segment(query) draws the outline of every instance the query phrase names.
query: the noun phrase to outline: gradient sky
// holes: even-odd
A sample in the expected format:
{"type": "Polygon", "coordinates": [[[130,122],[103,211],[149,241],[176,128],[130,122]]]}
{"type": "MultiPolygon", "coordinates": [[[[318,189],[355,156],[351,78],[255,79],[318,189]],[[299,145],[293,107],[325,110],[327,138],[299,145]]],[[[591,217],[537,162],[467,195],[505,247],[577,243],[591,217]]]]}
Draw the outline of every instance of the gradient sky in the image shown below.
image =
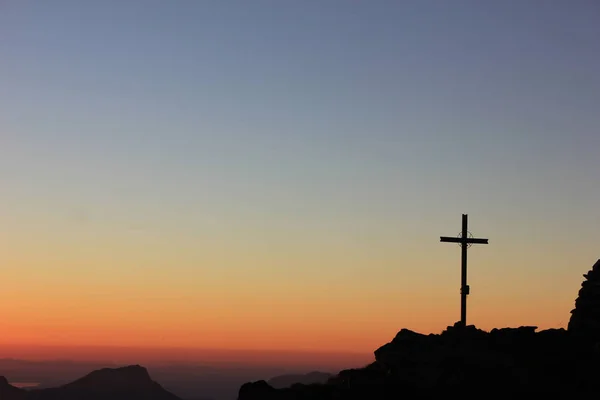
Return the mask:
{"type": "Polygon", "coordinates": [[[459,319],[460,250],[456,244],[439,243],[439,236],[459,233],[462,213],[469,213],[472,234],[491,239],[488,246],[473,246],[469,252],[469,322],[481,327],[536,325],[542,328],[566,326],[583,275],[600,256],[600,5],[595,1],[440,1],[316,1],[3,0],[0,11],[0,342],[45,345],[121,345],[264,349],[302,349],[371,352],[404,327],[424,332],[438,332],[459,319]]]}

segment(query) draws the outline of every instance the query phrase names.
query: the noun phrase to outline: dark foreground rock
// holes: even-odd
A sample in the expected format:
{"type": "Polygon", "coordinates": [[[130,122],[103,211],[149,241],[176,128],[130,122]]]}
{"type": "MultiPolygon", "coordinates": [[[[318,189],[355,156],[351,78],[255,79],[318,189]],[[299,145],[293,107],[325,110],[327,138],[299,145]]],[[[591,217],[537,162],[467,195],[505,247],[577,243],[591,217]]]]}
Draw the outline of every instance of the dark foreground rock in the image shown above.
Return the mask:
{"type": "Polygon", "coordinates": [[[600,393],[600,358],[592,342],[586,342],[572,336],[564,329],[537,331],[535,327],[505,328],[486,332],[471,326],[464,328],[457,324],[438,334],[424,335],[404,329],[399,332],[393,340],[375,351],[375,362],[363,368],[342,371],[324,384],[306,385],[299,384],[287,389],[274,389],[263,381],[245,384],[240,390],[238,400],[279,399],[431,399],[440,395],[459,395],[465,398],[503,398],[525,394],[536,395],[569,396],[600,393]]]}
{"type": "Polygon", "coordinates": [[[586,275],[567,330],[555,329],[539,331],[533,326],[497,329],[487,332],[471,326],[464,327],[459,324],[449,327],[443,333],[426,335],[402,329],[393,340],[375,351],[375,361],[363,368],[342,371],[324,384],[303,385],[298,384],[286,389],[275,389],[263,381],[243,384],[237,400],[329,399],[431,399],[456,395],[464,399],[498,399],[515,398],[522,395],[576,398],[587,395],[596,397],[600,391],[600,303],[600,259],[586,275]]]}
{"type": "Polygon", "coordinates": [[[583,275],[585,279],[582,284],[575,303],[575,307],[571,312],[571,316],[568,327],[569,331],[584,340],[588,340],[600,337],[600,260],[598,260],[589,272],[583,275]]]}

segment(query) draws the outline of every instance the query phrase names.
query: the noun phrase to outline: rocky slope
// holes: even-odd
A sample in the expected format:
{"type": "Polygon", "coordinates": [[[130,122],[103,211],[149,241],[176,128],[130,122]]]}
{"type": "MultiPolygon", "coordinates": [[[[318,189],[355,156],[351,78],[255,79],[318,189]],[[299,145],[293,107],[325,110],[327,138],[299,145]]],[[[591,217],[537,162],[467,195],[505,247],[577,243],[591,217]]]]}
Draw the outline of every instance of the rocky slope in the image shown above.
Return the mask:
{"type": "Polygon", "coordinates": [[[433,398],[442,393],[446,395],[455,394],[470,398],[498,398],[523,393],[542,395],[575,395],[598,393],[600,384],[596,377],[600,374],[600,358],[591,345],[573,339],[565,329],[536,332],[536,327],[505,328],[486,332],[471,326],[463,328],[456,325],[439,334],[425,335],[402,329],[393,340],[375,351],[375,362],[363,368],[342,371],[323,385],[295,385],[287,389],[274,389],[263,381],[245,384],[240,388],[238,400],[277,399],[352,399],[433,398]]]}
{"type": "Polygon", "coordinates": [[[375,351],[375,361],[363,368],[342,371],[324,384],[303,385],[298,384],[286,389],[275,389],[264,381],[246,383],[239,390],[238,400],[319,399],[432,399],[441,396],[459,396],[464,399],[506,399],[527,394],[537,396],[564,396],[571,398],[600,393],[600,328],[600,259],[585,277],[568,330],[554,329],[539,331],[533,326],[497,329],[487,332],[473,326],[461,327],[458,323],[440,333],[426,335],[402,329],[393,340],[375,351]]]}

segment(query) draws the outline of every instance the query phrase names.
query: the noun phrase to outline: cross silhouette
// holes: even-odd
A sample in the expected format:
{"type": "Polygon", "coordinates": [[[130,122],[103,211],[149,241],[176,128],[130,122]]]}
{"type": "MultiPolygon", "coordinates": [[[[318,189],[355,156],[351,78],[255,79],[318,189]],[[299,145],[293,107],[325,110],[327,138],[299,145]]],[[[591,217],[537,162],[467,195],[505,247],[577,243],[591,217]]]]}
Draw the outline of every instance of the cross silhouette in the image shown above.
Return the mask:
{"type": "Polygon", "coordinates": [[[467,283],[467,248],[474,244],[488,244],[488,239],[478,238],[473,238],[468,231],[468,218],[467,214],[462,214],[462,230],[459,237],[449,237],[441,236],[439,241],[444,242],[459,243],[461,247],[461,325],[466,328],[466,302],[470,289],[467,283]]]}

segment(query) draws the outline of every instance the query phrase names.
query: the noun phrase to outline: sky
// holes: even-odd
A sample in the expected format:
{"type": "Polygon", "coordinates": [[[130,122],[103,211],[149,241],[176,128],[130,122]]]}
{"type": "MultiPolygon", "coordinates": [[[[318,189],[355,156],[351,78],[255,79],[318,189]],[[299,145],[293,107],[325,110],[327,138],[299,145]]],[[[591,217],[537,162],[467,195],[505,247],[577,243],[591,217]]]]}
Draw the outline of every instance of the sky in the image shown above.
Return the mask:
{"type": "Polygon", "coordinates": [[[473,236],[489,238],[489,244],[469,248],[469,322],[483,329],[508,326],[566,327],[584,274],[600,257],[600,184],[600,6],[594,0],[557,1],[312,1],[239,0],[163,1],[2,0],[0,10],[0,343],[26,345],[179,347],[221,349],[334,351],[371,353],[403,327],[425,333],[439,332],[460,319],[460,247],[439,241],[440,235],[457,236],[465,212],[473,236]]]}

